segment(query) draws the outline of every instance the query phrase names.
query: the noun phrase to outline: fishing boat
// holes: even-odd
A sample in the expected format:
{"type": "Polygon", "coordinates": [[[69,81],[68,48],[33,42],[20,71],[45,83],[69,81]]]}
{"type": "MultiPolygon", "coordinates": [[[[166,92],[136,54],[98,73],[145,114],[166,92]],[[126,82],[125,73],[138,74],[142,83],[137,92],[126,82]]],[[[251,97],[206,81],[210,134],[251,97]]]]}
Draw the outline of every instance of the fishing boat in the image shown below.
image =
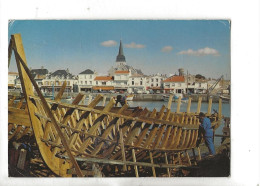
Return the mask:
{"type": "MultiPolygon", "coordinates": [[[[188,102],[188,98],[187,97],[183,97],[182,93],[181,96],[175,95],[176,94],[173,95],[171,100],[174,102],[177,102],[180,97],[182,103],[187,103],[188,102]]],[[[163,100],[167,102],[169,101],[170,95],[163,95],[163,100]]]]}
{"type": "Polygon", "coordinates": [[[133,101],[134,95],[132,94],[126,96],[126,101],[133,101]]]}
{"type": "Polygon", "coordinates": [[[230,95],[220,95],[219,97],[224,101],[225,101],[229,102],[230,100],[230,95]]]}
{"type": "MultiPolygon", "coordinates": [[[[112,97],[108,103],[105,102],[106,97],[101,94],[98,95],[86,105],[80,105],[85,96],[79,93],[73,100],[71,104],[60,102],[66,86],[66,80],[59,91],[54,100],[45,99],[37,84],[32,76],[27,64],[20,34],[15,34],[11,36],[9,48],[9,54],[14,52],[23,90],[25,96],[18,103],[14,103],[15,97],[10,97],[8,104],[8,139],[18,142],[24,136],[32,136],[34,143],[39,151],[41,159],[51,172],[57,176],[64,177],[78,176],[79,177],[94,176],[93,167],[100,167],[100,171],[106,176],[123,176],[133,172],[134,176],[139,177],[140,175],[153,176],[160,176],[157,170],[165,170],[167,176],[171,177],[171,171],[187,166],[191,166],[197,164],[197,158],[201,159],[200,152],[200,148],[196,146],[200,122],[198,117],[201,107],[201,96],[198,100],[197,108],[196,112],[190,112],[191,102],[191,98],[189,98],[186,111],[181,113],[179,100],[176,111],[171,110],[171,102],[168,102],[168,106],[162,105],[161,109],[157,111],[156,109],[150,110],[141,107],[129,108],[126,103],[121,107],[115,107],[115,101],[112,97]],[[103,100],[105,106],[97,106],[103,100]],[[195,160],[191,160],[190,156],[191,151],[195,160]],[[106,169],[110,174],[105,174],[106,169]],[[194,155],[197,150],[198,156],[194,155]],[[35,90],[37,94],[34,93],[33,86],[35,90]]],[[[212,100],[209,100],[207,116],[211,119],[214,130],[221,124],[222,118],[222,103],[220,98],[218,113],[211,114],[212,100]]]]}

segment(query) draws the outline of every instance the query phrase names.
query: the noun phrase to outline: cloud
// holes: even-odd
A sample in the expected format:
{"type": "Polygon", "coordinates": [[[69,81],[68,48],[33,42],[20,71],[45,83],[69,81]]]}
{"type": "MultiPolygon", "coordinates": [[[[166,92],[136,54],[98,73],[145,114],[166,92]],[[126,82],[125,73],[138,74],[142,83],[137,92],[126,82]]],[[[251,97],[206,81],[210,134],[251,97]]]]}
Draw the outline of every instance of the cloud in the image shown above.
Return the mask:
{"type": "Polygon", "coordinates": [[[117,42],[113,40],[107,40],[109,41],[105,41],[101,43],[100,44],[105,47],[112,47],[117,45],[117,42]]]}
{"type": "Polygon", "coordinates": [[[125,44],[124,47],[127,48],[145,48],[146,46],[141,44],[137,44],[134,42],[133,42],[129,44],[125,44]]]}
{"type": "Polygon", "coordinates": [[[173,48],[172,46],[166,46],[162,48],[161,51],[164,52],[170,52],[174,49],[173,48]]]}
{"type": "Polygon", "coordinates": [[[189,49],[185,51],[181,51],[177,54],[181,55],[185,55],[198,56],[204,56],[209,55],[218,56],[220,55],[218,51],[215,49],[207,47],[206,47],[202,49],[199,49],[195,51],[191,49],[189,49]]]}

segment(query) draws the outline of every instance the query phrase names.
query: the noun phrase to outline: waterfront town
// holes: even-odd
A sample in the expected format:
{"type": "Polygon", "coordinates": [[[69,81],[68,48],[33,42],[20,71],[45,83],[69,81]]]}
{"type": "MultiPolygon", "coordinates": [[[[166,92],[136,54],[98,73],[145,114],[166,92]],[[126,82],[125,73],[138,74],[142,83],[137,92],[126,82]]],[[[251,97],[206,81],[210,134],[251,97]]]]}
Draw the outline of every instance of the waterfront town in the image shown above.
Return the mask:
{"type": "MultiPolygon", "coordinates": [[[[68,68],[54,71],[43,67],[36,69],[29,68],[36,82],[41,90],[45,95],[49,95],[60,90],[65,80],[67,83],[65,91],[67,93],[96,93],[100,92],[105,93],[116,93],[139,94],[161,94],[159,93],[168,94],[204,94],[209,93],[221,95],[224,94],[229,94],[230,88],[230,80],[224,80],[223,75],[218,79],[213,79],[204,77],[203,74],[189,74],[187,69],[180,68],[178,69],[173,69],[172,74],[164,74],[161,72],[151,75],[145,75],[141,70],[131,66],[131,62],[128,63],[124,54],[122,41],[120,41],[118,53],[116,57],[115,64],[107,71],[107,75],[99,75],[99,73],[92,69],[84,69],[83,71],[76,75],[71,74],[68,68]]],[[[17,72],[8,72],[8,90],[21,90],[21,83],[17,72]]]]}
{"type": "Polygon", "coordinates": [[[214,28],[208,26],[208,22],[179,22],[165,21],[160,22],[146,21],[142,22],[84,21],[39,21],[16,21],[10,31],[8,53],[8,165],[9,177],[152,177],[179,177],[230,176],[230,78],[229,29],[218,22],[209,22],[222,29],[225,38],[218,44],[207,38],[217,41],[214,28]],[[208,29],[205,33],[208,37],[199,33],[186,34],[179,36],[194,27],[195,23],[195,27],[208,29]],[[205,128],[211,134],[205,137],[202,133],[205,128]],[[134,29],[122,30],[125,24],[134,29]],[[121,32],[125,34],[124,39],[120,38],[121,32]],[[165,26],[169,29],[162,30],[165,26]],[[168,32],[173,29],[174,33],[168,32]]]}

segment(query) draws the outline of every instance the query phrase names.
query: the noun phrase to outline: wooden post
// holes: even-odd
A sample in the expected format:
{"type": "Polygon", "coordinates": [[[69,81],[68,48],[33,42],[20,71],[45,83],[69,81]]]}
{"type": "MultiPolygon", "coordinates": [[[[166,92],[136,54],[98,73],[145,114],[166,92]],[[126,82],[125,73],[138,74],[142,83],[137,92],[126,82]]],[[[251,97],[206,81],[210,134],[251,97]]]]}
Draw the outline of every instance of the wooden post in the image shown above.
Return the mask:
{"type": "Polygon", "coordinates": [[[195,113],[200,113],[201,105],[202,97],[199,97],[198,102],[197,108],[197,112],[195,113]]]}
{"type": "Polygon", "coordinates": [[[170,109],[171,109],[172,99],[173,99],[173,95],[171,94],[168,101],[168,105],[167,108],[170,109]]]}
{"type": "Polygon", "coordinates": [[[222,115],[222,99],[219,99],[219,106],[218,115],[218,119],[221,123],[222,115]]]}
{"type": "Polygon", "coordinates": [[[208,109],[207,114],[211,114],[212,102],[212,98],[210,98],[209,101],[208,105],[208,109]]]}
{"type": "Polygon", "coordinates": [[[195,150],[196,149],[192,148],[193,157],[194,159],[195,165],[197,165],[197,161],[196,157],[195,150]]]}
{"type": "MultiPolygon", "coordinates": [[[[123,138],[122,130],[120,127],[119,131],[120,139],[119,138],[120,142],[121,149],[122,155],[122,159],[124,163],[126,161],[125,152],[123,138]]],[[[127,168],[125,163],[123,166],[123,171],[127,171],[127,168]]]]}
{"type": "MultiPolygon", "coordinates": [[[[149,153],[151,164],[154,164],[152,154],[153,153],[149,151],[149,153]]],[[[153,177],[156,177],[155,167],[152,167],[153,177]]]]}
{"type": "Polygon", "coordinates": [[[198,153],[198,160],[202,160],[201,159],[200,147],[197,147],[198,153]]]}
{"type": "Polygon", "coordinates": [[[105,106],[106,100],[106,95],[105,97],[104,95],[103,100],[102,106],[105,106]]]}
{"type": "MultiPolygon", "coordinates": [[[[168,161],[167,154],[168,153],[164,152],[165,160],[166,165],[168,165],[168,161]]],[[[167,167],[167,173],[169,178],[171,176],[170,171],[169,167],[168,169],[167,167]]]]}
{"type": "Polygon", "coordinates": [[[176,112],[179,113],[180,111],[181,101],[181,97],[178,98],[177,108],[176,112]]]}
{"type": "Polygon", "coordinates": [[[92,95],[90,93],[89,95],[88,106],[92,101],[92,95]]]}
{"type": "Polygon", "coordinates": [[[27,151],[23,149],[21,149],[19,156],[18,163],[17,164],[17,168],[24,170],[25,166],[26,158],[27,151]]]}
{"type": "Polygon", "coordinates": [[[82,105],[86,105],[85,104],[86,95],[84,95],[81,102],[82,105]]]}
{"type": "Polygon", "coordinates": [[[187,113],[190,113],[191,102],[192,98],[190,96],[189,98],[187,108],[187,113]]]}
{"type": "MultiPolygon", "coordinates": [[[[133,162],[137,162],[136,161],[135,151],[133,147],[132,152],[133,162]]],[[[138,169],[137,165],[134,165],[135,173],[136,177],[139,177],[138,170],[138,169]]],[[[132,143],[132,145],[133,145],[133,144],[132,143]]]]}
{"type": "Polygon", "coordinates": [[[185,151],[188,162],[189,165],[191,165],[191,163],[189,155],[186,149],[185,151]]]}
{"type": "Polygon", "coordinates": [[[179,164],[182,165],[181,155],[179,151],[178,154],[179,164]]]}

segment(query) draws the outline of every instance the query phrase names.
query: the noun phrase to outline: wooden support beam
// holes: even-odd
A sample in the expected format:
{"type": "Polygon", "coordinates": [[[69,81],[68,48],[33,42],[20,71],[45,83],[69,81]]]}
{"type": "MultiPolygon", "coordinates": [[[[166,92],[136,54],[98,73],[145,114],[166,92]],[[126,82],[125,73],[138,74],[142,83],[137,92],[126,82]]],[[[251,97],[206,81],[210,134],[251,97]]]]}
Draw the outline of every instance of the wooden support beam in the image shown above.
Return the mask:
{"type": "Polygon", "coordinates": [[[170,110],[171,110],[172,101],[173,97],[173,95],[172,93],[169,97],[167,108],[170,110]]]}
{"type": "MultiPolygon", "coordinates": [[[[164,152],[165,160],[166,165],[168,165],[168,161],[167,154],[168,153],[164,152]]],[[[171,177],[170,170],[171,169],[167,168],[167,173],[168,177],[171,177]]]]}
{"type": "MultiPolygon", "coordinates": [[[[119,131],[120,139],[119,137],[121,149],[122,157],[123,162],[127,161],[126,160],[125,151],[123,139],[122,129],[119,129],[119,131]]],[[[125,163],[123,166],[123,171],[127,171],[127,167],[125,163]]],[[[137,174],[138,176],[138,171],[137,174]]]]}
{"type": "MultiPolygon", "coordinates": [[[[149,151],[149,153],[151,164],[154,164],[153,159],[152,152],[149,151]]],[[[155,167],[152,167],[153,177],[156,177],[156,174],[155,167]]]]}
{"type": "Polygon", "coordinates": [[[62,97],[63,94],[65,90],[67,84],[66,80],[65,80],[60,90],[56,96],[55,99],[55,101],[59,102],[62,97]]]}
{"type": "Polygon", "coordinates": [[[211,96],[208,103],[208,107],[207,114],[211,115],[209,114],[211,114],[212,104],[212,98],[211,96]]]}
{"type": "Polygon", "coordinates": [[[199,114],[200,112],[201,107],[202,97],[199,97],[198,102],[197,108],[197,112],[195,113],[199,114]]]}
{"type": "Polygon", "coordinates": [[[188,151],[186,149],[185,151],[187,159],[189,165],[191,166],[191,163],[188,151]]]}
{"type": "Polygon", "coordinates": [[[104,96],[103,99],[102,106],[105,106],[106,100],[106,96],[104,96]]]}
{"type": "Polygon", "coordinates": [[[178,154],[179,165],[182,165],[181,154],[180,152],[176,153],[178,154]]]}
{"type": "Polygon", "coordinates": [[[201,160],[201,156],[200,147],[197,147],[198,153],[198,160],[201,160]]]}
{"type": "Polygon", "coordinates": [[[36,117],[34,114],[36,110],[35,105],[31,101],[29,97],[30,96],[34,95],[32,85],[32,83],[34,87],[43,104],[43,106],[47,114],[50,118],[58,133],[61,138],[63,143],[72,163],[76,170],[78,176],[83,176],[81,171],[70,150],[66,140],[62,133],[62,132],[57,123],[48,105],[37,84],[32,76],[31,77],[30,71],[27,65],[23,46],[21,36],[20,34],[16,34],[11,36],[13,44],[13,49],[15,53],[15,56],[20,79],[22,84],[23,91],[26,99],[31,121],[34,129],[34,133],[36,137],[37,143],[41,150],[41,154],[43,158],[46,163],[55,173],[60,174],[65,176],[66,174],[62,168],[65,169],[68,167],[68,163],[61,166],[59,165],[60,161],[56,162],[50,159],[51,154],[50,150],[46,146],[40,139],[43,134],[42,130],[40,121],[36,117]]]}
{"type": "Polygon", "coordinates": [[[189,96],[187,107],[187,113],[190,113],[190,110],[192,98],[190,97],[189,96]]]}
{"type": "MultiPolygon", "coordinates": [[[[133,147],[132,152],[133,162],[136,163],[136,160],[135,151],[133,147]]],[[[137,165],[134,165],[135,173],[136,177],[139,177],[138,169],[137,165]]]]}
{"type": "Polygon", "coordinates": [[[196,165],[197,165],[197,161],[196,157],[195,150],[196,149],[192,148],[193,157],[195,164],[196,165]]]}
{"type": "Polygon", "coordinates": [[[180,113],[181,99],[181,97],[178,98],[177,106],[176,113],[180,113]]]}

